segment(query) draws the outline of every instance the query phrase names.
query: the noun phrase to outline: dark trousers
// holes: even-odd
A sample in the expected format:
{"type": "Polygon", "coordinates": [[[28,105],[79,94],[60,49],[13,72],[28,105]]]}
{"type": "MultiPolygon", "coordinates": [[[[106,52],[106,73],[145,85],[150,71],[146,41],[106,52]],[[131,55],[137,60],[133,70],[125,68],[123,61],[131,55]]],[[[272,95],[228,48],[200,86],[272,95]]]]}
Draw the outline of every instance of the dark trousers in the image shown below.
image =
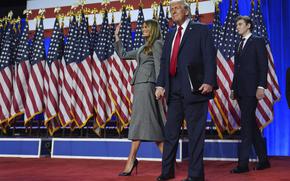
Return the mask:
{"type": "Polygon", "coordinates": [[[182,94],[182,85],[180,84],[181,80],[179,76],[175,76],[177,77],[171,79],[171,84],[168,103],[168,108],[167,121],[165,125],[165,136],[163,153],[162,160],[162,176],[170,176],[174,175],[174,170],[176,155],[181,128],[182,121],[185,119],[187,124],[187,128],[189,140],[189,160],[188,177],[204,177],[203,154],[204,143],[205,135],[205,128],[207,116],[208,108],[208,101],[196,103],[189,103],[186,98],[182,94]]]}
{"type": "Polygon", "coordinates": [[[256,97],[240,97],[238,98],[238,102],[241,112],[241,143],[238,150],[239,163],[238,163],[240,167],[248,167],[249,158],[250,152],[252,145],[253,145],[260,162],[262,162],[267,161],[266,144],[261,132],[258,127],[256,120],[255,112],[257,107],[257,101],[256,97]]]}

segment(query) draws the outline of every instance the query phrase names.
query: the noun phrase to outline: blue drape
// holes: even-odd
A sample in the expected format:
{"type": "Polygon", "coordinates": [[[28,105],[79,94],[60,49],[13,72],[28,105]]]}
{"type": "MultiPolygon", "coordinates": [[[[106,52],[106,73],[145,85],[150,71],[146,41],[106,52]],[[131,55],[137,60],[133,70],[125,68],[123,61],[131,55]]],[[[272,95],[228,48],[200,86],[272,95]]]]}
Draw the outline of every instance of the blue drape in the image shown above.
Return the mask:
{"type": "MultiPolygon", "coordinates": [[[[267,147],[269,155],[277,155],[290,156],[290,111],[288,108],[285,96],[285,76],[287,67],[290,67],[290,0],[261,0],[261,5],[265,23],[267,28],[272,52],[274,59],[274,61],[282,96],[280,101],[275,104],[274,109],[274,119],[272,123],[264,129],[264,134],[267,139],[267,147]]],[[[250,4],[250,0],[239,0],[239,9],[241,15],[249,15],[250,10],[251,6],[250,4]]],[[[230,0],[225,0],[220,4],[221,14],[221,18],[222,22],[224,22],[229,5],[230,0]]]]}

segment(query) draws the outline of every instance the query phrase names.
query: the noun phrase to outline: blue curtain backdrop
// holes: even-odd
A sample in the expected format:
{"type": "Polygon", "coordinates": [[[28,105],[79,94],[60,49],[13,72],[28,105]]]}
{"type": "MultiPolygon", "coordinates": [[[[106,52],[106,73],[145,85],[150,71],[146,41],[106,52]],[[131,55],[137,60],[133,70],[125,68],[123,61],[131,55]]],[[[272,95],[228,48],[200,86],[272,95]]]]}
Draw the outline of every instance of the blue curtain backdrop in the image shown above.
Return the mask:
{"type": "MultiPolygon", "coordinates": [[[[272,52],[274,59],[276,71],[281,91],[282,97],[280,101],[275,104],[274,109],[274,119],[272,123],[264,129],[264,134],[267,139],[267,147],[269,155],[277,155],[290,156],[290,111],[288,108],[285,96],[285,76],[287,67],[290,67],[290,1],[288,0],[261,0],[261,5],[265,23],[267,28],[272,52]]],[[[250,11],[250,0],[239,0],[239,7],[241,15],[249,15],[250,11]]],[[[221,18],[222,22],[224,22],[229,5],[230,0],[225,0],[220,4],[221,14],[221,18]]]]}
{"type": "MultiPolygon", "coordinates": [[[[264,134],[267,139],[267,147],[269,155],[277,155],[290,156],[290,111],[288,108],[285,96],[285,76],[287,67],[290,67],[290,0],[261,0],[261,5],[265,23],[267,28],[272,52],[274,59],[276,71],[277,74],[282,96],[281,100],[275,104],[274,109],[274,119],[272,123],[264,129],[264,134]]],[[[239,7],[241,15],[249,15],[250,11],[250,0],[239,0],[239,7]]],[[[230,0],[225,0],[220,4],[221,14],[221,21],[224,22],[227,12],[229,5],[230,0]]],[[[46,50],[48,50],[49,44],[49,37],[45,41],[46,50]]]]}

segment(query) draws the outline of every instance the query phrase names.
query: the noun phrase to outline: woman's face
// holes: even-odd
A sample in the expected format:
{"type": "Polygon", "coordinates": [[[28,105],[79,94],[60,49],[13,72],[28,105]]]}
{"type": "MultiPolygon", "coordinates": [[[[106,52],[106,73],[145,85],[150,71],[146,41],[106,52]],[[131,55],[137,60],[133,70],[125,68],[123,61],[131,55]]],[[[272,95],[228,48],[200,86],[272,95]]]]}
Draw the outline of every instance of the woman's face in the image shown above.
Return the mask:
{"type": "Polygon", "coordinates": [[[150,28],[144,23],[142,27],[142,35],[144,38],[148,38],[150,35],[150,28]]]}

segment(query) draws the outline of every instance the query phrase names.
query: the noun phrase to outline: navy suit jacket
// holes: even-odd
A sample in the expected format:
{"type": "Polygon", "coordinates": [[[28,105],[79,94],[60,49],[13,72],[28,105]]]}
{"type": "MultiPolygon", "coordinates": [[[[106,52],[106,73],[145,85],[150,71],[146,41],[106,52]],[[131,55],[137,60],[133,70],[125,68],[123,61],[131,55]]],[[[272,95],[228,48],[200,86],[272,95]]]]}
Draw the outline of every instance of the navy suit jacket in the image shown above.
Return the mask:
{"type": "MultiPolygon", "coordinates": [[[[209,84],[216,88],[217,87],[216,74],[216,51],[213,44],[213,40],[210,32],[207,25],[196,23],[190,21],[185,31],[181,41],[179,51],[178,53],[177,68],[182,77],[182,81],[180,83],[182,88],[181,93],[186,101],[192,102],[196,102],[205,101],[211,98],[213,94],[204,95],[198,94],[193,94],[191,91],[188,73],[187,70],[188,65],[193,66],[197,66],[203,69],[204,77],[203,83],[209,84]]],[[[171,50],[172,46],[175,33],[176,33],[176,28],[169,33],[164,43],[161,59],[160,73],[157,80],[157,86],[165,88],[165,92],[167,101],[168,101],[169,90],[170,86],[170,77],[169,73],[171,50]]]]}
{"type": "Polygon", "coordinates": [[[236,96],[256,96],[256,91],[259,86],[267,88],[267,82],[268,62],[266,49],[265,42],[263,38],[251,35],[247,41],[245,45],[240,54],[239,55],[237,50],[235,56],[234,75],[233,80],[231,88],[234,92],[236,96]]]}

